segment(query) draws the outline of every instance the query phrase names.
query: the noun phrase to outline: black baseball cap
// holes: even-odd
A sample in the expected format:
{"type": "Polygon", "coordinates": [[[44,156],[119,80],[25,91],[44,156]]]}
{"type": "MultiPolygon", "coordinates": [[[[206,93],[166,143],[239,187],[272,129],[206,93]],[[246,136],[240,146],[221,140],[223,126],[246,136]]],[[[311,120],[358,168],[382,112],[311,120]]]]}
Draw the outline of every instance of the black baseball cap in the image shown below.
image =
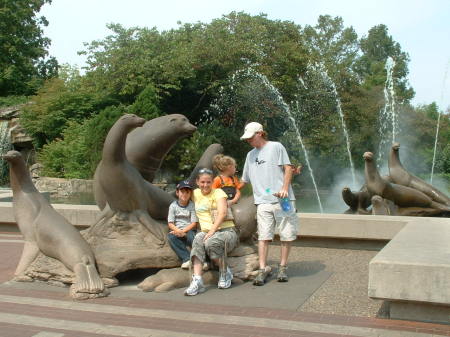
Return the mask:
{"type": "Polygon", "coordinates": [[[178,190],[183,188],[187,188],[192,190],[193,188],[188,180],[185,180],[181,181],[181,182],[177,184],[176,189],[178,190]]]}

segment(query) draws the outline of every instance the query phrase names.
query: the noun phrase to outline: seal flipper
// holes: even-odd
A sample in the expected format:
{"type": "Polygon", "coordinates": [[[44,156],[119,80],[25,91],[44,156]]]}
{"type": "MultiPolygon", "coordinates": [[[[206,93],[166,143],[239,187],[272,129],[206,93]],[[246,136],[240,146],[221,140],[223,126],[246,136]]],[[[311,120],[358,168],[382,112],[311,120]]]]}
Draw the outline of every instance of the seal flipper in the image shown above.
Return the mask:
{"type": "Polygon", "coordinates": [[[431,203],[431,208],[438,209],[443,211],[450,212],[450,206],[433,201],[431,203]]]}
{"type": "Polygon", "coordinates": [[[95,227],[100,224],[104,222],[106,219],[110,218],[114,215],[114,211],[111,210],[108,203],[105,203],[105,205],[98,218],[95,223],[90,226],[89,231],[93,233],[95,233],[95,227]]]}
{"type": "Polygon", "coordinates": [[[38,246],[35,242],[25,241],[23,251],[17,267],[14,276],[14,280],[19,281],[26,281],[30,279],[24,275],[23,274],[24,272],[35,259],[39,253],[40,251],[38,246]]]}
{"type": "Polygon", "coordinates": [[[103,282],[98,274],[96,269],[95,264],[90,261],[89,257],[85,255],[81,258],[81,262],[76,264],[73,268],[75,275],[75,281],[73,285],[73,291],[76,293],[82,293],[97,294],[103,292],[105,288],[103,282]]]}
{"type": "Polygon", "coordinates": [[[161,223],[151,218],[149,214],[141,210],[136,210],[136,211],[132,213],[135,213],[138,219],[149,231],[151,233],[155,236],[155,238],[159,240],[159,245],[163,247],[166,242],[167,232],[167,226],[162,225],[161,223]]]}

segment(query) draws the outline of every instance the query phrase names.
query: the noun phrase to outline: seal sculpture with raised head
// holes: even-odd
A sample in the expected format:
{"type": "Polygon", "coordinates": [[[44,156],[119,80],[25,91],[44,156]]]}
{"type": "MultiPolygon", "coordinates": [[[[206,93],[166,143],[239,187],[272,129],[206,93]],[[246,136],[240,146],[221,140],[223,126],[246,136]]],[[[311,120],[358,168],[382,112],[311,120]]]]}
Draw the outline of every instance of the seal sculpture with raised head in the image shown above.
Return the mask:
{"type": "Polygon", "coordinates": [[[368,190],[374,195],[378,195],[385,199],[392,200],[396,206],[403,207],[419,207],[439,209],[445,211],[449,211],[450,208],[446,206],[433,201],[432,199],[422,192],[406,186],[394,184],[382,179],[373,160],[373,154],[370,152],[365,152],[363,156],[365,163],[365,177],[368,190]]]}
{"type": "Polygon", "coordinates": [[[126,154],[127,158],[132,165],[137,168],[146,181],[152,182],[156,171],[160,168],[162,161],[173,146],[181,139],[191,135],[195,132],[196,127],[190,123],[188,119],[183,115],[179,114],[171,114],[152,119],[129,133],[126,142],[126,154]]]}
{"type": "MultiPolygon", "coordinates": [[[[138,171],[127,159],[125,152],[125,144],[128,133],[135,128],[141,126],[145,123],[144,119],[132,114],[125,114],[118,119],[108,133],[104,145],[102,155],[102,159],[98,165],[95,177],[98,186],[100,186],[106,202],[102,215],[103,218],[119,213],[132,213],[160,242],[163,246],[166,237],[167,227],[159,222],[154,220],[149,213],[149,204],[147,187],[157,188],[146,182],[138,171]]],[[[170,198],[164,191],[160,191],[163,197],[170,198]]],[[[158,207],[157,203],[153,207],[158,207]]]]}
{"type": "Polygon", "coordinates": [[[350,207],[345,213],[348,214],[371,214],[367,209],[371,203],[371,195],[367,189],[367,185],[363,185],[358,192],[352,192],[349,187],[344,187],[342,191],[342,197],[345,203],[350,207]]]}
{"type": "Polygon", "coordinates": [[[436,202],[450,206],[450,198],[433,186],[427,183],[421,179],[413,175],[406,170],[403,166],[400,160],[399,155],[400,143],[394,143],[391,148],[390,154],[388,162],[390,175],[394,183],[410,187],[420,191],[427,195],[436,202]]]}
{"type": "MultiPolygon", "coordinates": [[[[146,181],[143,186],[147,192],[149,204],[147,205],[150,216],[155,219],[166,220],[168,207],[175,198],[151,183],[157,170],[159,169],[164,158],[177,141],[190,135],[197,129],[191,124],[186,117],[180,114],[172,114],[155,118],[132,130],[126,137],[125,150],[126,157],[130,164],[135,167],[146,181]]],[[[99,185],[98,172],[98,167],[94,176],[94,192],[96,204],[103,211],[106,205],[106,200],[103,188],[99,185]]]]}
{"type": "Polygon", "coordinates": [[[94,255],[90,247],[76,228],[54,209],[35,187],[20,152],[16,151],[10,151],[2,157],[10,163],[10,181],[13,194],[13,206],[15,219],[24,238],[24,248],[15,273],[15,279],[19,281],[29,279],[25,274],[26,270],[36,258],[40,252],[61,262],[75,274],[75,280],[71,288],[71,292],[74,297],[81,293],[95,294],[99,297],[108,294],[96,269],[96,263],[94,255]]]}

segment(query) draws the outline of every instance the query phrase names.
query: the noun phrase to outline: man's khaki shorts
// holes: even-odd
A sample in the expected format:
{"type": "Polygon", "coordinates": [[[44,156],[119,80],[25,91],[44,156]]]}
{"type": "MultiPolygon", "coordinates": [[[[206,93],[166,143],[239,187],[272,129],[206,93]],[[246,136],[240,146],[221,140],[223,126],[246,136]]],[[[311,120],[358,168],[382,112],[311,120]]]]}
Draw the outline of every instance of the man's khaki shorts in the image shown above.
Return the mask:
{"type": "MultiPolygon", "coordinates": [[[[283,212],[279,203],[274,203],[272,204],[261,204],[257,205],[258,240],[273,240],[276,228],[278,229],[278,233],[281,241],[296,241],[299,222],[299,220],[295,211],[293,211],[288,214],[283,212]]],[[[291,200],[291,210],[296,210],[293,203],[291,200]]]]}

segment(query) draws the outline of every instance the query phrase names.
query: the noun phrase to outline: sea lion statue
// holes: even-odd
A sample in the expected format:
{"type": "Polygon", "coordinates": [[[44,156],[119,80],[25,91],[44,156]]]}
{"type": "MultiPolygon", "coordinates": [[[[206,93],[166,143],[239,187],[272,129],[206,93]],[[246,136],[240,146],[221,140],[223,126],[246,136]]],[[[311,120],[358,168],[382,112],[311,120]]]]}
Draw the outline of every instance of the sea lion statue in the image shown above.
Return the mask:
{"type": "Polygon", "coordinates": [[[126,156],[129,161],[141,174],[147,181],[152,182],[156,171],[160,168],[162,161],[171,148],[181,139],[193,134],[197,128],[193,125],[189,123],[188,119],[184,115],[178,114],[171,114],[148,120],[145,124],[129,133],[126,142],[126,156]]]}
{"type": "Polygon", "coordinates": [[[390,154],[388,162],[390,176],[394,183],[401,185],[410,187],[420,191],[427,195],[436,202],[450,206],[450,198],[433,186],[427,183],[421,179],[413,175],[406,170],[403,166],[400,160],[399,155],[400,143],[394,143],[391,148],[390,154]]]}
{"type": "MultiPolygon", "coordinates": [[[[151,184],[154,178],[155,172],[159,169],[164,158],[177,141],[190,135],[197,129],[188,120],[185,116],[178,114],[172,114],[159,117],[146,122],[141,127],[137,127],[128,134],[126,138],[125,149],[126,158],[140,173],[144,179],[143,187],[147,194],[147,199],[148,203],[147,208],[150,215],[153,219],[162,220],[166,220],[169,205],[175,198],[174,194],[169,194],[162,190],[158,187],[151,184]]],[[[103,189],[99,184],[98,173],[98,167],[94,176],[94,194],[96,203],[101,210],[104,210],[106,205],[106,198],[103,189]]],[[[222,152],[223,148],[216,143],[211,146],[212,151],[216,151],[218,146],[222,152]]]]}
{"type": "Polygon", "coordinates": [[[367,186],[364,184],[358,192],[352,192],[349,187],[344,187],[342,191],[342,197],[345,203],[350,207],[345,213],[348,214],[362,214],[366,215],[371,213],[367,209],[371,203],[371,195],[367,189],[367,186]]]}
{"type": "MultiPolygon", "coordinates": [[[[102,159],[98,165],[96,172],[95,179],[101,188],[106,200],[106,204],[101,216],[100,221],[117,213],[126,213],[131,214],[137,218],[159,241],[162,246],[166,242],[167,226],[153,219],[149,214],[149,206],[158,207],[148,201],[148,193],[147,188],[151,186],[156,190],[157,188],[146,182],[138,171],[127,159],[125,153],[125,143],[128,133],[135,128],[141,126],[145,123],[144,119],[132,114],[125,114],[118,119],[108,133],[104,145],[102,155],[102,159]]],[[[160,198],[171,198],[163,190],[160,198]]]]}
{"type": "Polygon", "coordinates": [[[15,273],[15,280],[21,281],[30,280],[26,273],[27,269],[40,253],[58,260],[75,274],[75,280],[71,287],[71,295],[76,298],[83,297],[100,297],[105,296],[109,293],[105,288],[103,282],[96,269],[96,260],[90,247],[75,227],[57,212],[53,208],[46,198],[41,195],[32,182],[29,172],[19,151],[10,151],[2,157],[10,163],[10,181],[13,194],[13,207],[15,219],[24,238],[24,248],[15,273]]]}
{"type": "Polygon", "coordinates": [[[363,156],[365,163],[365,177],[368,190],[374,195],[378,195],[385,199],[391,200],[396,205],[400,207],[418,207],[438,209],[444,211],[450,211],[450,207],[436,202],[420,191],[406,186],[394,184],[382,179],[377,169],[373,159],[373,153],[369,152],[365,152],[363,156]]]}
{"type": "Polygon", "coordinates": [[[375,215],[398,215],[398,207],[391,201],[387,199],[383,199],[382,197],[378,195],[374,195],[371,199],[372,207],[372,214],[375,215]]]}

